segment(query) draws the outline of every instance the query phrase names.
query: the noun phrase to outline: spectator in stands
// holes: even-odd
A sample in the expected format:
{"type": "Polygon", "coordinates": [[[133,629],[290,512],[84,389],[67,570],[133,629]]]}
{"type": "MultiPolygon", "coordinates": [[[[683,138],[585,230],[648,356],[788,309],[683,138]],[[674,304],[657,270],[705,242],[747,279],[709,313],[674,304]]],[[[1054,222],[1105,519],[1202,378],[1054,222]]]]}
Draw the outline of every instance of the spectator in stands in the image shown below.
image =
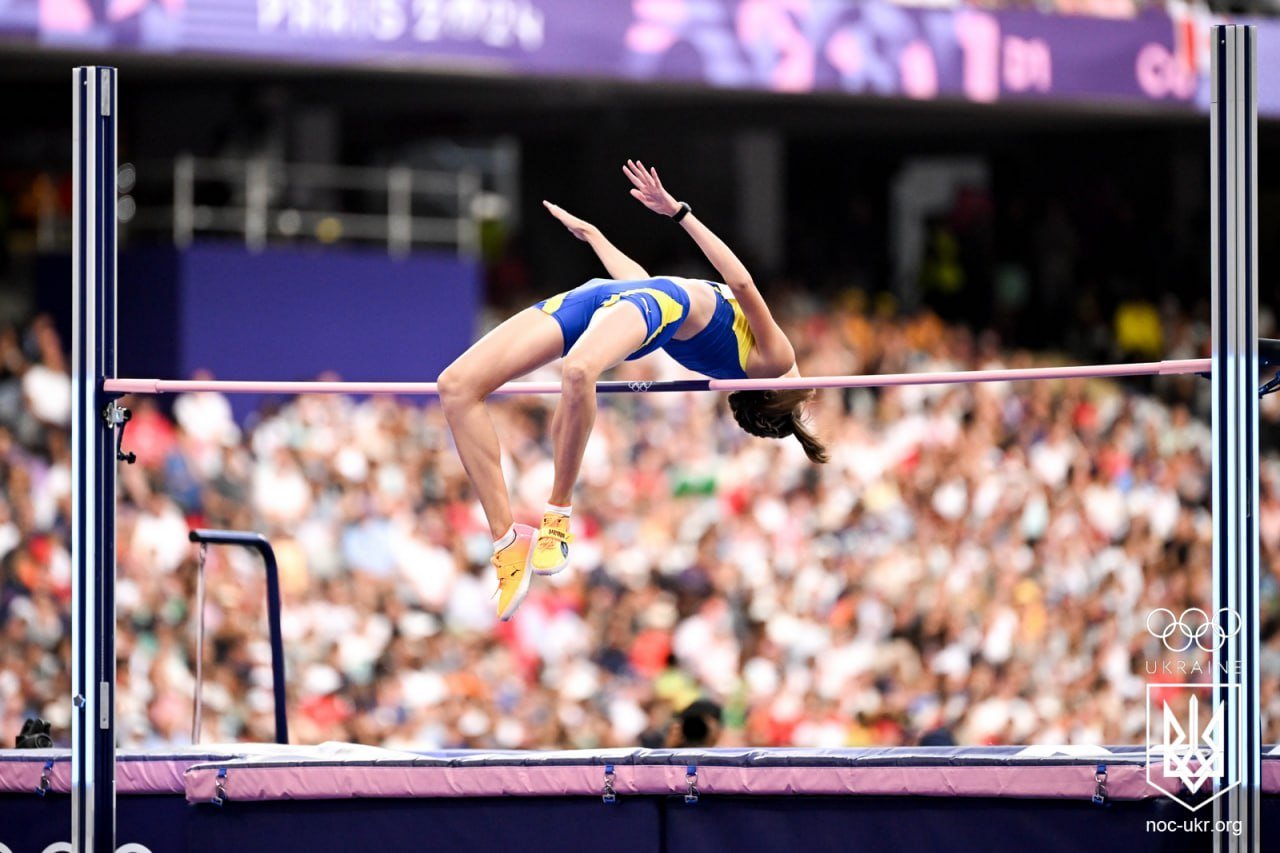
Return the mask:
{"type": "Polygon", "coordinates": [[[673,748],[699,748],[716,746],[721,732],[723,710],[719,704],[709,699],[698,699],[691,703],[675,715],[671,723],[666,745],[673,748]]]}

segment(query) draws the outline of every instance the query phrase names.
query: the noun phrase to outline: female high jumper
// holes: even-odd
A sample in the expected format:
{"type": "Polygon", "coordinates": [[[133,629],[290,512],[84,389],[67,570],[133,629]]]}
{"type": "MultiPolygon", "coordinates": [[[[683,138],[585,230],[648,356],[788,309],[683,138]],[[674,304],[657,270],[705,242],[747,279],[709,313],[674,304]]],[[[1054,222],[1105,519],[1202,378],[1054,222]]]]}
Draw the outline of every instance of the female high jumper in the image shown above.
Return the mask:
{"type": "MultiPolygon", "coordinates": [[[[492,563],[498,575],[498,618],[509,620],[527,594],[532,574],[553,575],[567,566],[572,494],[596,413],[596,383],[604,370],[662,348],[684,367],[714,378],[769,378],[798,376],[793,347],[773,317],[745,267],[721,239],[664,189],[656,170],[630,159],[622,169],[634,186],[630,194],[651,210],[677,221],[694,240],[725,283],[653,276],[610,243],[598,228],[545,200],[544,205],[574,236],[590,245],[612,278],[596,279],[542,301],[510,318],[475,343],[439,376],[439,397],[462,463],[477,493],[495,539],[492,563]],[[562,393],[551,423],[554,452],[554,485],[539,529],[514,524],[501,465],[499,441],[484,399],[501,385],[563,356],[562,393]]],[[[810,461],[826,462],[826,449],[802,422],[802,406],[813,394],[812,390],[740,391],[728,395],[738,425],[755,436],[774,438],[796,435],[810,461]]]]}

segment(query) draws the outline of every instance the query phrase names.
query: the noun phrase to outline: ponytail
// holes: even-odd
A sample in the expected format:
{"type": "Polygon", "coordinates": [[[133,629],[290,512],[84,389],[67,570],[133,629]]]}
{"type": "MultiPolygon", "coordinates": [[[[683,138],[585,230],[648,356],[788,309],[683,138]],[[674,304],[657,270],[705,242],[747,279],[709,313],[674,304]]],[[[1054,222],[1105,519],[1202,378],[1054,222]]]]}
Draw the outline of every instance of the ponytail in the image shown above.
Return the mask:
{"type": "Polygon", "coordinates": [[[813,398],[816,392],[812,389],[790,389],[777,391],[739,391],[728,395],[730,407],[738,424],[748,433],[759,437],[778,438],[794,435],[800,443],[807,457],[814,463],[826,463],[830,457],[824,444],[805,424],[804,404],[813,398]]]}

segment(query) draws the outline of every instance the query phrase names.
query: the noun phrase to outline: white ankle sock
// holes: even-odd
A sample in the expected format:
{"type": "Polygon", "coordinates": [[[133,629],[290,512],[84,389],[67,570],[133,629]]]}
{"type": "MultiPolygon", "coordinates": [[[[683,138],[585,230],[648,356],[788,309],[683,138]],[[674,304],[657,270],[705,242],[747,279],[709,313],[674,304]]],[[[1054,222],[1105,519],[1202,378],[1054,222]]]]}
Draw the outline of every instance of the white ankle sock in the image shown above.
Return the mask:
{"type": "Polygon", "coordinates": [[[493,546],[494,553],[498,552],[514,543],[516,539],[516,532],[513,524],[502,537],[494,541],[493,546]]]}
{"type": "Polygon", "coordinates": [[[545,512],[553,512],[567,517],[571,517],[572,505],[562,506],[558,506],[551,503],[547,503],[545,512]]]}

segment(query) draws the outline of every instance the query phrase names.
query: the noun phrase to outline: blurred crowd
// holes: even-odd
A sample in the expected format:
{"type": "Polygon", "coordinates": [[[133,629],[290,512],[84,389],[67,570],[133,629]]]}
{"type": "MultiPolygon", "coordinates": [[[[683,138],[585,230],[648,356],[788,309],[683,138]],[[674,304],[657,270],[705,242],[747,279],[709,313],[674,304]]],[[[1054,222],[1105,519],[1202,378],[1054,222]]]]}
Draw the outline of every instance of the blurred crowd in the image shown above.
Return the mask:
{"type": "MultiPolygon", "coordinates": [[[[347,741],[403,747],[588,747],[682,742],[672,717],[700,699],[718,703],[714,737],[722,745],[847,745],[1141,742],[1145,686],[1167,661],[1193,666],[1189,679],[1212,680],[1207,660],[1171,654],[1144,627],[1152,608],[1184,609],[1211,600],[1210,432],[1203,412],[1208,383],[1191,376],[1132,382],[1058,382],[824,392],[811,416],[833,451],[829,465],[811,466],[794,443],[754,439],[738,431],[719,395],[622,395],[603,404],[575,503],[573,570],[536,583],[513,622],[495,623],[488,533],[436,405],[420,402],[315,396],[269,402],[243,428],[219,394],[181,395],[166,412],[155,399],[135,399],[125,442],[139,463],[121,467],[118,533],[119,731],[125,746],[183,744],[191,738],[197,565],[206,576],[203,741],[271,740],[272,700],[262,564],[250,553],[218,547],[201,556],[185,538],[190,526],[257,530],[270,536],[281,566],[293,742],[347,741]]],[[[42,320],[0,335],[0,731],[13,738],[26,716],[44,716],[64,743],[69,721],[69,380],[57,333],[42,320]]],[[[1030,366],[1046,356],[1003,351],[994,336],[947,325],[933,316],[878,316],[853,294],[835,305],[801,307],[788,322],[807,375],[1030,366]]],[[[518,519],[539,514],[552,480],[547,430],[553,399],[514,399],[493,405],[518,519]]],[[[1266,572],[1264,699],[1271,741],[1280,733],[1280,647],[1275,576],[1266,572]]],[[[1263,462],[1261,525],[1265,567],[1274,565],[1280,543],[1280,458],[1268,451],[1263,462]]],[[[1173,358],[1203,354],[1205,326],[1170,314],[1163,332],[1173,358]]],[[[667,378],[679,370],[660,355],[623,366],[623,378],[667,378]]]]}

